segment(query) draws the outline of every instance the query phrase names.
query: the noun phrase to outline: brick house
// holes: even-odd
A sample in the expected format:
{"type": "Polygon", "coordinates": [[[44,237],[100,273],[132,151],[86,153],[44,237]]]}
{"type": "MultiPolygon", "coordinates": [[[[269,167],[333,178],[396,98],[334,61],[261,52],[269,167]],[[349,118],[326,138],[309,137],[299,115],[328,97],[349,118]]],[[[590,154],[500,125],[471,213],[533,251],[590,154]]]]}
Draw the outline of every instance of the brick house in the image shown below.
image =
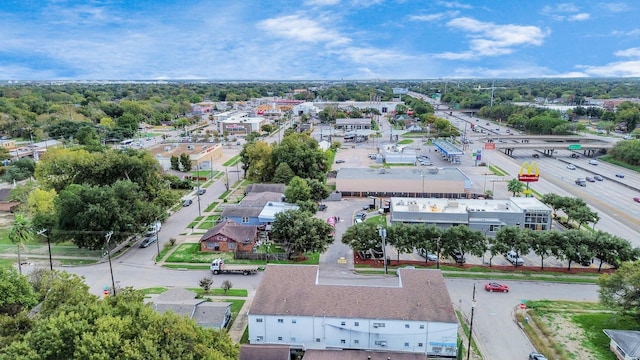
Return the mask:
{"type": "Polygon", "coordinates": [[[225,221],[218,224],[205,233],[200,240],[200,250],[206,252],[252,252],[258,237],[258,233],[257,226],[253,225],[242,225],[232,221],[225,221]]]}

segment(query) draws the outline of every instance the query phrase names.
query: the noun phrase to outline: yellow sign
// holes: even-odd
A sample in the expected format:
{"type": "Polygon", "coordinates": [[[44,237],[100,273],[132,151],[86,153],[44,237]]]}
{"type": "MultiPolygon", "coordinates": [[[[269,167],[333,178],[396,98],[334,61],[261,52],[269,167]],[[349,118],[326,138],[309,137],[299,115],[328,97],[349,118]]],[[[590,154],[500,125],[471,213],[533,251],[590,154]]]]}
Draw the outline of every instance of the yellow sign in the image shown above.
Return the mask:
{"type": "Polygon", "coordinates": [[[337,262],[337,263],[342,264],[346,264],[347,262],[346,258],[344,257],[340,257],[337,262]]]}
{"type": "Polygon", "coordinates": [[[533,162],[529,163],[525,161],[521,166],[520,171],[518,175],[518,180],[522,182],[537,182],[539,178],[539,169],[537,163],[533,162]]]}

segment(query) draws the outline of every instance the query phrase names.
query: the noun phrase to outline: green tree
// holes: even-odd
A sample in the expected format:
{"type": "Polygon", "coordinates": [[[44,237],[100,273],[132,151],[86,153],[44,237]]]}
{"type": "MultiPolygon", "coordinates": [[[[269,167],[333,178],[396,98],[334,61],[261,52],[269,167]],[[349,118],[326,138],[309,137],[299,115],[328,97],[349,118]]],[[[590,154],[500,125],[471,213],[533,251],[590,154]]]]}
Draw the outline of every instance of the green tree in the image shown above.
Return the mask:
{"type": "Polygon", "coordinates": [[[415,247],[419,249],[423,249],[428,252],[432,252],[436,254],[438,258],[438,265],[439,261],[441,252],[441,238],[443,231],[443,229],[433,224],[418,224],[414,225],[416,230],[414,242],[415,247]]]}
{"type": "Polygon", "coordinates": [[[170,160],[170,167],[172,170],[179,171],[180,169],[180,159],[179,157],[175,155],[171,155],[170,160]]]}
{"type": "Polygon", "coordinates": [[[507,190],[512,193],[514,197],[518,194],[524,191],[525,187],[524,183],[520,182],[518,179],[514,178],[507,183],[507,190]]]}
{"type": "Polygon", "coordinates": [[[288,256],[300,255],[306,252],[324,252],[334,239],[330,235],[333,230],[332,227],[320,219],[310,216],[309,212],[298,210],[289,210],[276,214],[272,229],[272,237],[276,243],[281,243],[287,250],[288,256]]]}
{"type": "Polygon", "coordinates": [[[354,252],[362,251],[366,251],[370,249],[378,249],[382,248],[382,241],[377,228],[375,224],[370,222],[366,222],[349,227],[344,233],[341,240],[343,244],[348,245],[354,252]]]}
{"type": "Polygon", "coordinates": [[[21,251],[24,243],[32,240],[33,234],[31,228],[31,224],[29,220],[23,215],[18,213],[15,216],[14,222],[9,232],[8,237],[11,242],[16,245],[17,249],[18,259],[18,268],[21,274],[21,251]]]}
{"type": "Polygon", "coordinates": [[[609,274],[603,274],[599,277],[598,282],[599,288],[598,292],[600,301],[604,306],[620,308],[626,313],[633,315],[636,319],[640,320],[640,314],[638,310],[640,307],[640,261],[623,263],[617,271],[609,274]]]}
{"type": "Polygon", "coordinates": [[[20,274],[12,267],[0,267],[0,292],[3,296],[0,296],[0,314],[15,316],[24,309],[29,309],[38,303],[38,299],[37,295],[33,290],[26,277],[20,274]]]}
{"type": "Polygon", "coordinates": [[[294,133],[290,135],[285,136],[280,144],[274,147],[271,154],[272,164],[276,168],[282,163],[287,163],[295,174],[300,177],[306,179],[315,179],[322,180],[329,168],[327,155],[319,148],[316,140],[305,134],[294,133]]]}
{"type": "Polygon", "coordinates": [[[181,153],[179,159],[180,164],[183,172],[190,172],[192,168],[192,163],[189,154],[183,153],[181,153]]]}
{"type": "Polygon", "coordinates": [[[307,184],[310,189],[310,196],[311,200],[317,202],[321,201],[325,199],[329,196],[329,190],[325,184],[320,181],[316,179],[306,179],[307,184]]]}
{"type": "Polygon", "coordinates": [[[289,184],[289,183],[295,176],[295,175],[287,163],[281,163],[277,168],[275,171],[272,181],[275,183],[280,183],[289,184]]]}
{"type": "Polygon", "coordinates": [[[462,226],[452,226],[446,229],[441,236],[442,244],[442,249],[448,252],[457,251],[461,252],[463,256],[467,253],[482,257],[487,248],[486,240],[483,233],[479,231],[472,230],[467,226],[462,226]]]}
{"type": "Polygon", "coordinates": [[[287,202],[292,203],[296,203],[300,201],[306,201],[311,199],[311,189],[308,184],[306,180],[296,176],[290,181],[288,186],[285,188],[285,192],[284,194],[287,202]]]}
{"type": "Polygon", "coordinates": [[[21,158],[23,159],[16,160],[12,162],[7,166],[6,171],[2,176],[2,180],[10,183],[14,181],[21,181],[29,178],[33,176],[35,171],[36,165],[35,161],[30,158],[21,158]]]}

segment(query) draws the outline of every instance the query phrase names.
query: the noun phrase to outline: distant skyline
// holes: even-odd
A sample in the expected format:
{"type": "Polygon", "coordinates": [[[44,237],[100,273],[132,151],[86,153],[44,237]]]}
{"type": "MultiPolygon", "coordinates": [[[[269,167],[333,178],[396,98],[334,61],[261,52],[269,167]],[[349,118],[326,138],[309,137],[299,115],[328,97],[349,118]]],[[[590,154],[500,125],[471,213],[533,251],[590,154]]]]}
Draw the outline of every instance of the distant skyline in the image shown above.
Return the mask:
{"type": "Polygon", "coordinates": [[[476,78],[602,77],[640,77],[640,0],[559,2],[544,0],[439,1],[423,0],[244,0],[240,1],[196,0],[171,1],[167,0],[3,0],[0,10],[0,80],[182,80],[197,79],[222,80],[341,80],[476,78]]]}

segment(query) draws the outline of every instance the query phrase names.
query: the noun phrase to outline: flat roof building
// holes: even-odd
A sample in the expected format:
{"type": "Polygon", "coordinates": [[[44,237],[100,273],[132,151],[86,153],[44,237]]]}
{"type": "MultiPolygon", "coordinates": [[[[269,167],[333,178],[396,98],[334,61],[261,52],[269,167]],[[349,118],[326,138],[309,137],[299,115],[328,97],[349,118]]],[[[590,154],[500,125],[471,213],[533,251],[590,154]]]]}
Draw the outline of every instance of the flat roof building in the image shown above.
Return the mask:
{"type": "Polygon", "coordinates": [[[501,227],[514,226],[536,230],[549,230],[551,226],[551,218],[552,210],[536,198],[530,197],[525,198],[515,197],[504,200],[449,199],[439,198],[414,198],[392,197],[390,201],[390,210],[391,222],[432,224],[442,227],[447,227],[459,225],[466,225],[473,230],[483,231],[487,236],[494,236],[501,227]]]}
{"type": "Polygon", "coordinates": [[[411,168],[394,167],[390,168],[341,168],[337,173],[335,182],[337,191],[345,196],[409,197],[466,198],[470,196],[469,190],[472,186],[472,180],[458,168],[411,168]]]}

